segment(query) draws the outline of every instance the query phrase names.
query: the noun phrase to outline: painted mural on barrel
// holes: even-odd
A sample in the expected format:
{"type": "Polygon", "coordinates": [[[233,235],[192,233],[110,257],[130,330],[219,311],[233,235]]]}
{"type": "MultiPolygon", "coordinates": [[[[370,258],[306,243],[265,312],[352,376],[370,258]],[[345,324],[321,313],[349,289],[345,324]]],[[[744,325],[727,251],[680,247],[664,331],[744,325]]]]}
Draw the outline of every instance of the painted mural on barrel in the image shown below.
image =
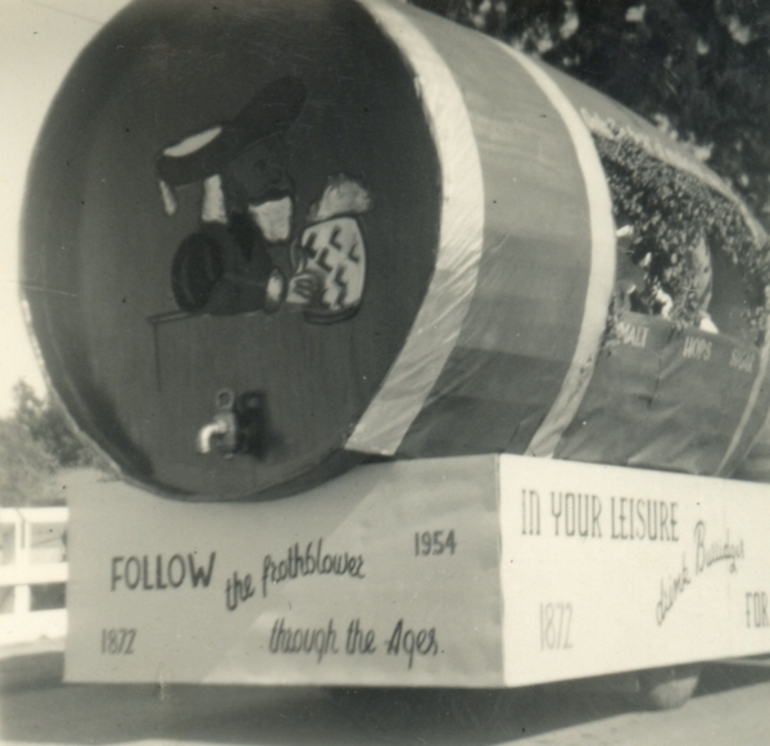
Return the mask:
{"type": "Polygon", "coordinates": [[[177,6],[137,0],[110,23],[77,60],[49,114],[31,167],[25,211],[24,286],[33,331],[53,386],[79,426],[128,477],[160,493],[193,499],[265,498],[298,492],[369,458],[408,458],[509,452],[722,475],[733,471],[765,419],[767,236],[729,188],[684,149],[604,96],[495,41],[409,7],[376,0],[304,0],[290,6],[268,0],[177,6]]]}

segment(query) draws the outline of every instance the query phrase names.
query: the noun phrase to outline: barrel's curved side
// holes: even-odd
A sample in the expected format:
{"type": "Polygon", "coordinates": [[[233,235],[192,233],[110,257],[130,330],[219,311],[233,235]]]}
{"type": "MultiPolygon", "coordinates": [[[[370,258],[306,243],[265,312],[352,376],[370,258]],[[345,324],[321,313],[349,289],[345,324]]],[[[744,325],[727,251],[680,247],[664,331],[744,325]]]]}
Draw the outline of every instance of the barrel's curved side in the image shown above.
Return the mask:
{"type": "Polygon", "coordinates": [[[433,131],[442,169],[443,197],[439,243],[434,273],[422,306],[400,353],[375,397],[357,424],[346,445],[346,449],[393,456],[419,412],[455,345],[474,292],[482,250],[484,222],[484,186],[479,155],[463,96],[445,62],[422,33],[398,10],[378,0],[359,0],[398,47],[416,74],[428,120],[433,131]]]}
{"type": "Polygon", "coordinates": [[[562,390],[578,344],[587,296],[592,259],[592,239],[585,180],[573,140],[558,111],[529,73],[505,49],[488,38],[442,22],[438,18],[406,6],[399,9],[424,34],[448,66],[463,97],[481,161],[485,210],[482,254],[474,293],[455,345],[427,398],[395,453],[406,458],[497,452],[523,453],[562,390]]]}

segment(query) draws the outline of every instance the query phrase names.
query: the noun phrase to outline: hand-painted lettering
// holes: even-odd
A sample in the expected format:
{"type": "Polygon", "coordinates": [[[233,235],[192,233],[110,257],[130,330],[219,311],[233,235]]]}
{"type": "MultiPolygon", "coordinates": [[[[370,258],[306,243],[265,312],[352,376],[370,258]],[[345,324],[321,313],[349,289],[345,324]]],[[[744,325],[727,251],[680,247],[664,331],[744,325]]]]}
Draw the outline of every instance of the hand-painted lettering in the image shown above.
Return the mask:
{"type": "Polygon", "coordinates": [[[667,542],[679,542],[677,515],[678,503],[673,501],[651,500],[628,497],[613,497],[611,499],[611,538],[617,540],[643,540],[667,542]]]}
{"type": "Polygon", "coordinates": [[[424,629],[414,630],[405,626],[404,619],[400,619],[396,625],[387,643],[387,654],[397,656],[402,654],[408,657],[408,668],[412,669],[415,657],[436,656],[439,650],[435,627],[424,629]]]}
{"type": "Polygon", "coordinates": [[[602,510],[601,499],[596,494],[551,491],[551,512],[554,519],[554,531],[556,536],[562,535],[568,537],[579,536],[585,538],[602,538],[600,518],[602,510]]]}
{"type": "Polygon", "coordinates": [[[170,556],[159,554],[153,557],[149,555],[135,556],[115,556],[111,558],[111,567],[110,588],[113,592],[122,589],[133,591],[138,589],[143,591],[177,589],[185,585],[195,588],[207,589],[212,579],[216,556],[216,552],[210,552],[207,564],[200,561],[196,552],[189,552],[186,556],[178,553],[170,556]]]}
{"type": "Polygon", "coordinates": [[[337,641],[337,631],[334,625],[334,621],[330,619],[326,627],[310,628],[293,628],[286,625],[284,617],[275,621],[272,629],[268,648],[271,654],[295,654],[316,655],[319,665],[327,654],[338,654],[337,641]]]}
{"type": "Polygon", "coordinates": [[[334,575],[362,579],[366,577],[363,571],[364,557],[360,554],[356,555],[346,551],[332,554],[323,552],[323,537],[308,543],[303,554],[298,541],[288,548],[286,558],[278,561],[269,554],[265,555],[262,566],[262,597],[267,598],[268,585],[311,575],[334,575]]]}
{"type": "Polygon", "coordinates": [[[712,351],[712,342],[697,336],[686,336],[682,356],[685,358],[706,362],[711,357],[712,351]]]}
{"type": "Polygon", "coordinates": [[[766,591],[759,592],[745,592],[746,627],[755,629],[770,627],[770,619],[768,615],[768,596],[766,591]]]}

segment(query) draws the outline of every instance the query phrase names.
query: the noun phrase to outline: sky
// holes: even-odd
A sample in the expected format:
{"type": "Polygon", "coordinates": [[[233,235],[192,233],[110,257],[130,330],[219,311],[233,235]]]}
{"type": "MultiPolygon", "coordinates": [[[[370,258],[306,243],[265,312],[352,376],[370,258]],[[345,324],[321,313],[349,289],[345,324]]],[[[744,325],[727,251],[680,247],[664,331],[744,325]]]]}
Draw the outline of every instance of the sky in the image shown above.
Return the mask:
{"type": "Polygon", "coordinates": [[[0,147],[0,316],[0,417],[7,417],[13,410],[12,388],[19,379],[25,379],[42,396],[46,390],[44,380],[31,345],[21,309],[18,270],[18,258],[20,249],[19,228],[26,175],[34,144],[48,108],[60,84],[77,55],[105,22],[126,4],[128,0],[0,0],[0,147]]]}

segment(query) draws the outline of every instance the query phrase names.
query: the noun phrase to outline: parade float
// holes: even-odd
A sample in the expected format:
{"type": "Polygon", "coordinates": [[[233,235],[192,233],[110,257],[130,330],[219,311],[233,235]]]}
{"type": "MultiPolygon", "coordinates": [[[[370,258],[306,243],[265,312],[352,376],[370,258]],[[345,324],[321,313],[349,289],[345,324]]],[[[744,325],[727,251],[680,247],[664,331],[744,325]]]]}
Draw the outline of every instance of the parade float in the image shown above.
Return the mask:
{"type": "Polygon", "coordinates": [[[768,236],[731,189],[681,145],[598,92],[504,45],[410,7],[377,0],[255,1],[162,3],[138,0],[107,25],[76,62],[49,113],[30,170],[24,219],[24,287],[31,328],[51,383],[78,428],[111,460],[121,481],[99,484],[71,500],[68,680],[500,687],[670,666],[770,650],[762,486],[727,480],[756,438],[770,408],[767,337],[768,236]]]}

